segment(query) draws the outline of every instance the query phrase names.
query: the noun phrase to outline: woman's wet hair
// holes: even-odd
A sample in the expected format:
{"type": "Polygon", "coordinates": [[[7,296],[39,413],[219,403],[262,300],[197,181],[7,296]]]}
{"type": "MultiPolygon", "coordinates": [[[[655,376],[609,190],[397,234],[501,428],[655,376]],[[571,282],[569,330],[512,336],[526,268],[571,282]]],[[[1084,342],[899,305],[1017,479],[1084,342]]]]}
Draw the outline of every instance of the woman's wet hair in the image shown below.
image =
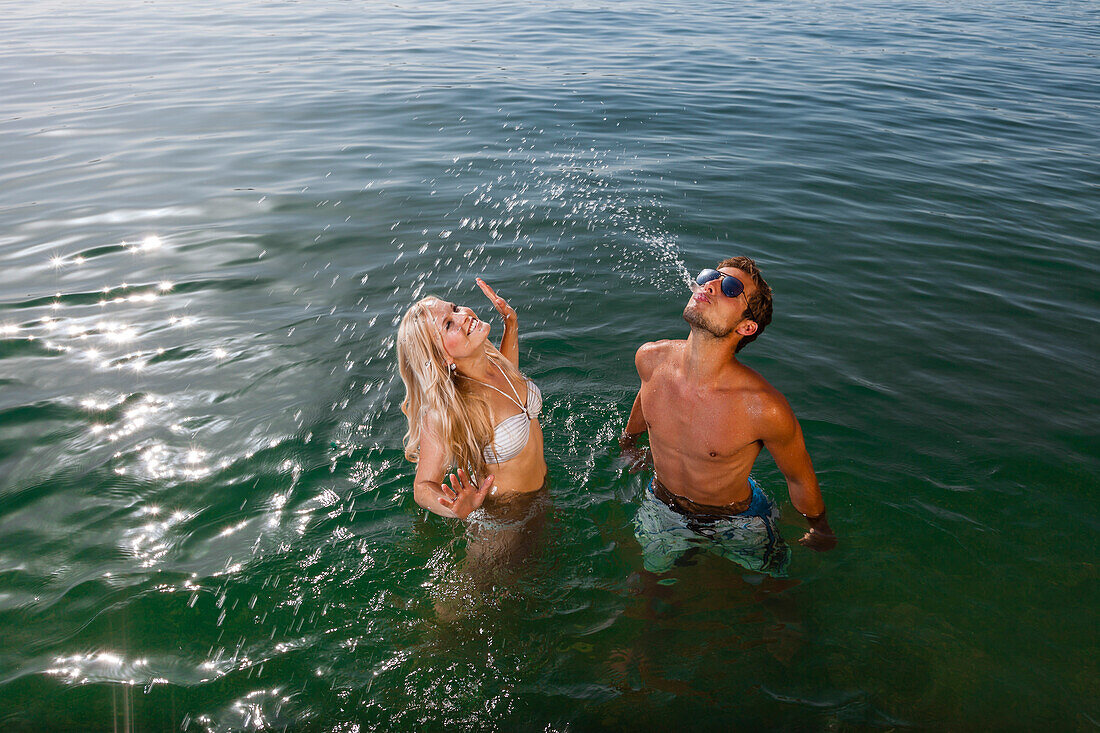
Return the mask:
{"type": "MultiPolygon", "coordinates": [[[[418,461],[424,430],[430,430],[444,446],[447,466],[455,468],[464,468],[478,481],[489,473],[482,451],[493,440],[493,427],[488,402],[476,392],[471,381],[456,374],[449,366],[449,360],[429,306],[441,299],[429,295],[411,306],[403,316],[398,329],[397,344],[398,368],[407,393],[400,407],[408,420],[408,430],[403,439],[406,459],[414,463],[418,461]]],[[[489,340],[485,341],[486,356],[498,365],[513,380],[523,378],[517,369],[489,340]]]]}

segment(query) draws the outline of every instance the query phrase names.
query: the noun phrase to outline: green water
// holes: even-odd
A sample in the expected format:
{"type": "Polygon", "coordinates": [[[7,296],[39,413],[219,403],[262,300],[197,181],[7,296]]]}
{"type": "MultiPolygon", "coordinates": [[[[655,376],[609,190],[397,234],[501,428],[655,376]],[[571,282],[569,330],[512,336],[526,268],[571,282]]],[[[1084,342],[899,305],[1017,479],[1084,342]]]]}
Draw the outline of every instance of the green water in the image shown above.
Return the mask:
{"type": "MultiPolygon", "coordinates": [[[[1098,394],[1100,125],[1097,14],[1092,3],[485,3],[249,2],[40,4],[7,7],[0,29],[0,465],[0,726],[5,730],[615,730],[1094,729],[1100,722],[1097,664],[1098,394]],[[685,275],[735,253],[754,256],[776,293],[774,323],[742,356],[785,394],[800,418],[841,546],[824,555],[794,545],[789,578],[768,579],[702,554],[658,579],[644,573],[631,526],[644,479],[626,474],[614,447],[637,387],[632,354],[646,340],[684,337],[685,275]],[[412,500],[393,344],[398,315],[425,292],[481,307],[474,276],[485,276],[520,312],[522,367],[543,389],[550,504],[532,556],[492,577],[450,622],[439,613],[460,586],[467,548],[463,526],[425,515],[412,500]]],[[[754,473],[782,507],[781,531],[792,541],[803,529],[766,454],[754,473]]]]}

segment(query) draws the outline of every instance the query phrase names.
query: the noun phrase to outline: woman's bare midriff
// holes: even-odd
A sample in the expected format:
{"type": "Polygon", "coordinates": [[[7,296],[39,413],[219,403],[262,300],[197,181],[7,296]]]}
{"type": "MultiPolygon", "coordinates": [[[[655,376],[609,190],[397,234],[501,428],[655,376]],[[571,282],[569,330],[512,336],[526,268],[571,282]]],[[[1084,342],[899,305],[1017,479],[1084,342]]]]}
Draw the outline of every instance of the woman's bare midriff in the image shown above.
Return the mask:
{"type": "Polygon", "coordinates": [[[494,485],[488,501],[505,498],[509,495],[535,492],[544,487],[547,469],[543,453],[543,437],[540,425],[537,421],[532,421],[530,435],[527,444],[518,456],[502,463],[489,464],[488,468],[494,477],[494,485]]]}

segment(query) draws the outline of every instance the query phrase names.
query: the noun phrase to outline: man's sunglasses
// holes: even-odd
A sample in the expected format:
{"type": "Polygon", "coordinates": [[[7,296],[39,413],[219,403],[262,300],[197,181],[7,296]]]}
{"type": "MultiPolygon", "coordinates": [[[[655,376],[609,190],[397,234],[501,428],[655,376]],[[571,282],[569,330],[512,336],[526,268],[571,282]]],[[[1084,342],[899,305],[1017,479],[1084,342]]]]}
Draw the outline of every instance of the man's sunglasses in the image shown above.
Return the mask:
{"type": "Polygon", "coordinates": [[[697,285],[702,286],[711,281],[721,278],[721,289],[723,294],[727,297],[732,298],[736,298],[744,292],[744,284],[737,277],[723,273],[717,270],[708,268],[701,271],[695,279],[697,285]]]}

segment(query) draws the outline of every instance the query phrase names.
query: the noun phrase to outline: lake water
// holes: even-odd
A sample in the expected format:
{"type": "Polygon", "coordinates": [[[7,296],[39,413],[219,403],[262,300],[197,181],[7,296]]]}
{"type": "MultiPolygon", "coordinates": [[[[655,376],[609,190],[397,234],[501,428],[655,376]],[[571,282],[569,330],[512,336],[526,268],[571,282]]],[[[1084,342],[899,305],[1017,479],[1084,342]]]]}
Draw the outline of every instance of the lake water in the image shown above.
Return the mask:
{"type": "MultiPolygon", "coordinates": [[[[1100,449],[1100,103],[1100,13],[1094,2],[786,2],[343,2],[125,2],[8,4],[0,20],[0,724],[4,730],[415,730],[880,729],[1095,729],[1100,723],[1097,616],[1100,449]],[[646,340],[684,337],[685,275],[736,253],[755,257],[775,291],[775,322],[742,356],[786,395],[801,420],[840,545],[824,555],[793,545],[789,577],[772,580],[701,554],[657,579],[644,573],[631,526],[644,479],[626,474],[615,446],[637,386],[632,354],[646,340]],[[533,556],[507,570],[450,620],[439,608],[465,564],[464,528],[421,511],[412,500],[394,350],[395,321],[411,302],[429,291],[492,313],[473,283],[485,276],[520,312],[522,368],[543,387],[551,504],[533,556]]],[[[755,475],[780,504],[788,542],[802,531],[781,475],[765,454],[755,475]]]]}

